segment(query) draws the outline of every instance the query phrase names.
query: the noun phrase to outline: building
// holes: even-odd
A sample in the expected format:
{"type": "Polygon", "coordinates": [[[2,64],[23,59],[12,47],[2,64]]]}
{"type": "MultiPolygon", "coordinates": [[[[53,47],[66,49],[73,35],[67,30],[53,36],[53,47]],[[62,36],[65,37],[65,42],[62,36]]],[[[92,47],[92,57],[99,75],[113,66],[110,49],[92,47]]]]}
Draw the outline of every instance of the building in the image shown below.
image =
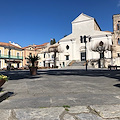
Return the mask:
{"type": "Polygon", "coordinates": [[[4,69],[5,68],[6,69],[10,67],[12,67],[17,68],[22,67],[23,56],[23,52],[21,47],[13,44],[10,42],[8,43],[0,42],[0,69],[4,69]]]}
{"type": "Polygon", "coordinates": [[[96,68],[108,67],[108,65],[120,65],[120,18],[120,14],[116,15],[113,15],[113,32],[107,31],[102,31],[96,20],[92,17],[85,14],[81,13],[76,19],[72,21],[72,33],[59,40],[58,42],[53,45],[50,45],[50,43],[45,43],[41,45],[30,45],[26,47],[21,48],[20,46],[14,43],[4,43],[4,46],[2,42],[1,44],[1,49],[0,47],[1,53],[1,61],[0,59],[1,68],[3,68],[9,65],[14,64],[15,67],[19,67],[21,66],[25,67],[31,64],[29,62],[26,58],[30,55],[37,55],[41,58],[38,62],[38,67],[49,67],[58,66],[59,68],[64,67],[65,67],[76,61],[81,63],[84,65],[89,64],[87,65],[96,68]],[[14,58],[10,55],[19,56],[18,58],[14,58]],[[5,55],[8,55],[6,59],[5,55]],[[2,53],[3,55],[4,57],[2,57],[2,53]],[[24,56],[22,57],[20,57],[20,56],[24,56]]]}
{"type": "MultiPolygon", "coordinates": [[[[25,67],[31,64],[29,62],[26,58],[30,55],[38,55],[39,52],[40,54],[40,51],[44,50],[49,44],[50,43],[45,43],[41,45],[35,45],[35,44],[27,46],[22,48],[23,52],[23,67],[25,67]]],[[[38,60],[38,67],[40,67],[42,63],[41,62],[41,58],[44,56],[40,56],[39,54],[40,60],[38,60]]]]}
{"type": "Polygon", "coordinates": [[[115,14],[117,15],[113,15],[113,39],[112,52],[113,64],[116,65],[120,65],[120,14],[115,14]]]}
{"type": "MultiPolygon", "coordinates": [[[[97,68],[100,67],[107,67],[110,63],[111,65],[111,53],[112,37],[112,33],[107,31],[101,31],[101,29],[97,22],[94,18],[89,16],[82,13],[76,19],[72,21],[72,33],[61,39],[54,45],[59,44],[58,48],[59,46],[60,51],[57,52],[56,59],[56,65],[59,67],[64,67],[68,65],[73,61],[76,61],[83,62],[85,65],[87,61],[88,63],[88,65],[92,65],[92,66],[97,68]],[[102,46],[101,44],[102,42],[102,46]]],[[[54,55],[53,52],[49,53],[47,51],[47,54],[49,54],[49,60],[50,60],[54,57],[51,57],[54,55]]],[[[54,64],[49,62],[49,66],[53,65],[54,64]]],[[[53,60],[51,61],[52,63],[53,61],[53,60]]]]}
{"type": "MultiPolygon", "coordinates": [[[[9,40],[9,43],[0,42],[0,69],[8,69],[25,67],[31,64],[29,62],[26,58],[27,57],[30,55],[39,55],[37,54],[41,52],[40,51],[44,50],[49,44],[50,43],[45,43],[41,45],[30,45],[26,47],[24,47],[22,48],[19,44],[13,43],[15,42],[11,43],[9,40]]],[[[39,67],[40,67],[42,63],[40,62],[42,61],[41,58],[43,58],[43,56],[39,56],[40,58],[40,60],[38,60],[38,63],[37,63],[39,67]]]]}

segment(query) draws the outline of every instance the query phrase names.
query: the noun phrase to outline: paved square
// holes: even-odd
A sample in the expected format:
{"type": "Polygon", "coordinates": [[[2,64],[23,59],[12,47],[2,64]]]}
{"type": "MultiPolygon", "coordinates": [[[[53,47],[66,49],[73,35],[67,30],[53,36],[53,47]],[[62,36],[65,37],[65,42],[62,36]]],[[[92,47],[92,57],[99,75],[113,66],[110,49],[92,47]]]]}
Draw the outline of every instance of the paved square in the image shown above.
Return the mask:
{"type": "Polygon", "coordinates": [[[29,71],[13,71],[2,73],[10,76],[10,80],[4,84],[3,89],[8,91],[12,93],[13,92],[14,94],[7,99],[0,103],[0,108],[14,109],[19,108],[39,108],[48,107],[55,106],[53,107],[66,105],[73,106],[78,106],[82,105],[86,106],[91,105],[113,105],[120,104],[120,71],[97,70],[88,70],[88,71],[76,69],[59,69],[57,70],[38,70],[38,75],[36,76],[30,76],[29,71]]]}

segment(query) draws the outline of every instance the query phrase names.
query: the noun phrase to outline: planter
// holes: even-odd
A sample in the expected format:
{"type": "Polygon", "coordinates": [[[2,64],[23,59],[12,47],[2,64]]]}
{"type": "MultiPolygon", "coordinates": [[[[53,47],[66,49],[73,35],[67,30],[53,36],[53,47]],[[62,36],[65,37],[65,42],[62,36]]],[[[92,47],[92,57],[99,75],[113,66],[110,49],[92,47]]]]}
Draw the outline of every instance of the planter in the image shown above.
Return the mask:
{"type": "Polygon", "coordinates": [[[2,79],[0,79],[0,87],[7,81],[3,79],[2,79]]]}
{"type": "Polygon", "coordinates": [[[30,71],[31,76],[32,75],[36,75],[37,73],[37,67],[29,67],[30,71]]]}

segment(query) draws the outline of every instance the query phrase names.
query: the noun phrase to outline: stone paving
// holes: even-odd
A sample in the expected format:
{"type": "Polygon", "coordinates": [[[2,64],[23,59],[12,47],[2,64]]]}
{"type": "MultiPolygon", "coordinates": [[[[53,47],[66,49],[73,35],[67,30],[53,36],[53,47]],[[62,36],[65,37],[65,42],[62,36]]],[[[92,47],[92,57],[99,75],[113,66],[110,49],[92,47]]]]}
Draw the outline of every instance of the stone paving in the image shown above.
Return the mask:
{"type": "Polygon", "coordinates": [[[7,90],[9,92],[10,96],[5,100],[0,103],[0,120],[120,120],[120,81],[119,77],[120,75],[120,71],[94,70],[84,71],[86,70],[72,69],[59,70],[39,70],[38,75],[34,76],[30,76],[29,71],[18,71],[2,72],[10,76],[10,80],[3,86],[3,90],[7,90]],[[71,107],[64,107],[62,107],[66,105],[71,107]]]}
{"type": "Polygon", "coordinates": [[[99,106],[95,105],[97,106],[76,106],[68,108],[59,107],[41,108],[36,108],[18,109],[4,109],[0,110],[0,120],[120,120],[120,105],[116,105],[112,106],[113,105],[108,106],[108,105],[103,106],[99,106]]]}

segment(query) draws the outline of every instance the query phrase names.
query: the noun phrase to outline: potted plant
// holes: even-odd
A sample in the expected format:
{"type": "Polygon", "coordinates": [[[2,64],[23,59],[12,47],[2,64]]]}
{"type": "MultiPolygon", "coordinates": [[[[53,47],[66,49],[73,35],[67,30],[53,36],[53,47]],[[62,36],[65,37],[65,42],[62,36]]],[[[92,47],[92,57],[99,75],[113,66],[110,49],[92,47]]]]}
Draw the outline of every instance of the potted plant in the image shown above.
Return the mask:
{"type": "Polygon", "coordinates": [[[1,74],[0,77],[0,88],[7,80],[8,82],[8,77],[4,75],[1,74]]]}
{"type": "Polygon", "coordinates": [[[29,66],[31,76],[32,75],[36,75],[37,73],[37,60],[39,60],[39,59],[38,55],[33,55],[35,56],[29,55],[27,59],[26,57],[27,60],[28,58],[29,62],[33,65],[29,66]]]}

